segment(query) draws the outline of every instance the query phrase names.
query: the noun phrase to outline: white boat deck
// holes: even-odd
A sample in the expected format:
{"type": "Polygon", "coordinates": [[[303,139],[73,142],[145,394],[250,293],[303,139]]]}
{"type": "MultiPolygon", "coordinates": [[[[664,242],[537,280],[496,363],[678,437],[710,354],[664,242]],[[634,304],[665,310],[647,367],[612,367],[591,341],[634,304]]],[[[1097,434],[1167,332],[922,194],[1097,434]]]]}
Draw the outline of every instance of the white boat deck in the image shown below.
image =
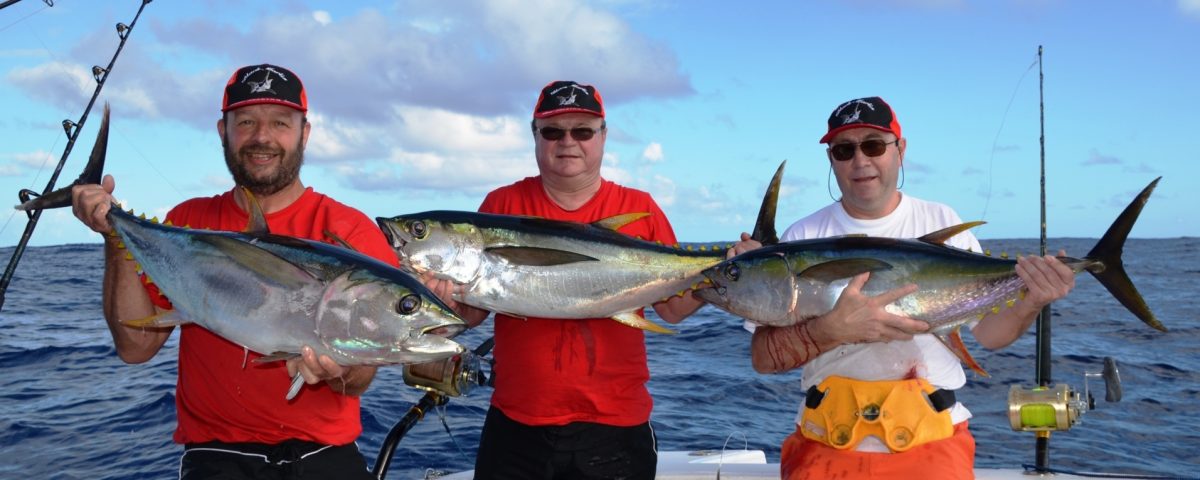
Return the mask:
{"type": "MultiPolygon", "coordinates": [[[[727,450],[723,453],[717,450],[698,450],[696,451],[671,451],[659,452],[658,472],[656,478],[662,480],[745,480],[780,479],[779,463],[767,463],[764,452],[760,450],[727,450]]],[[[975,473],[977,480],[1028,480],[1040,478],[1051,478],[1062,480],[1093,478],[1061,473],[1041,475],[1027,473],[1022,469],[986,469],[976,468],[975,473]]],[[[474,477],[472,470],[443,476],[429,477],[425,479],[450,480],[470,480],[474,477]]],[[[1105,479],[1119,479],[1124,477],[1106,476],[1105,479]]]]}

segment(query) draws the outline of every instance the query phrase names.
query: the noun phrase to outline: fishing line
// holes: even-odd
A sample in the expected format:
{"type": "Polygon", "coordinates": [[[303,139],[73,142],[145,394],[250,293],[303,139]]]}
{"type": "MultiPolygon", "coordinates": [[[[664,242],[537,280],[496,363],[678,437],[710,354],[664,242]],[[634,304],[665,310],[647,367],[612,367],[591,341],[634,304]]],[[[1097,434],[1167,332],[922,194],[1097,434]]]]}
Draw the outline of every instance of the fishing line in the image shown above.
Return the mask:
{"type": "MultiPolygon", "coordinates": [[[[44,190],[40,195],[30,190],[22,190],[18,195],[22,203],[31,198],[52,192],[56,182],[90,113],[128,38],[145,8],[153,0],[143,0],[131,24],[117,23],[116,28],[120,43],[106,67],[92,66],[92,73],[97,85],[79,121],[63,120],[62,124],[65,133],[69,139],[62,155],[44,190]]],[[[27,213],[30,219],[20,240],[0,281],[0,309],[2,309],[7,289],[43,211],[38,210],[27,213]]]]}
{"type": "MultiPolygon", "coordinates": [[[[48,8],[53,6],[53,0],[45,0],[46,6],[31,13],[3,27],[0,27],[0,33],[2,33],[9,28],[43,11],[48,8]]],[[[7,7],[20,0],[12,0],[0,5],[0,9],[7,7]]]]}
{"type": "Polygon", "coordinates": [[[986,220],[992,194],[992,185],[994,160],[997,144],[1007,119],[1009,113],[1022,84],[1029,73],[1038,64],[1038,60],[1035,54],[1034,60],[1022,75],[1014,88],[1013,92],[1007,105],[991,147],[989,157],[989,162],[987,192],[985,199],[985,203],[982,214],[978,218],[986,220]]]}
{"type": "Polygon", "coordinates": [[[470,458],[463,450],[452,433],[447,421],[446,409],[447,410],[446,404],[442,404],[441,406],[433,408],[437,412],[443,426],[452,443],[463,459],[469,462],[470,458]]]}

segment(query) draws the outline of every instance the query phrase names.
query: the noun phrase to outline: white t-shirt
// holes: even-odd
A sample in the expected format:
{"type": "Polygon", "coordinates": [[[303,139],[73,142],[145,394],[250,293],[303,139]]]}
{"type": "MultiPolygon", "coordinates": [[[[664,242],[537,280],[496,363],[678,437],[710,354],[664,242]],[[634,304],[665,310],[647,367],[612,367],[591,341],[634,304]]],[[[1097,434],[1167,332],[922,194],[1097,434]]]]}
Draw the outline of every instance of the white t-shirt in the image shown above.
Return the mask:
{"type": "MultiPolygon", "coordinates": [[[[929,381],[935,388],[956,390],[965,384],[965,375],[959,359],[931,334],[920,334],[907,341],[842,345],[820,355],[803,366],[802,388],[806,390],[832,374],[862,380],[895,380],[909,377],[911,372],[929,381]]],[[[926,201],[902,194],[900,203],[894,212],[882,218],[867,220],[853,218],[847,214],[841,203],[834,203],[796,222],[785,231],[779,240],[791,241],[851,234],[863,234],[876,237],[915,238],[963,222],[954,210],[943,204],[926,201]]],[[[947,239],[946,245],[977,252],[982,250],[976,237],[968,231],[947,239]]],[[[971,417],[970,413],[960,402],[951,409],[952,422],[956,424],[971,417]]],[[[882,443],[871,437],[859,445],[858,450],[873,451],[888,451],[882,443]]],[[[801,403],[800,414],[805,409],[801,403]]]]}

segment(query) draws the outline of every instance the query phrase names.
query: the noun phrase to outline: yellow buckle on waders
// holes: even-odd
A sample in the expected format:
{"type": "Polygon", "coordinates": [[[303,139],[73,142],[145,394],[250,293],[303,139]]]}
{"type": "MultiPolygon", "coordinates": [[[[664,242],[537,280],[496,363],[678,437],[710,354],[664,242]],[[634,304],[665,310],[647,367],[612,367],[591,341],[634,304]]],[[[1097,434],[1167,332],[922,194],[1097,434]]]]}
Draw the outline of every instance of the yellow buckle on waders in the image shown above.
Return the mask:
{"type": "Polygon", "coordinates": [[[948,409],[955,404],[953,391],[935,389],[924,379],[889,381],[864,381],[835,376],[831,376],[809,390],[801,420],[801,431],[805,437],[839,449],[852,449],[868,436],[873,435],[881,439],[892,452],[902,452],[922,444],[951,437],[953,433],[953,426],[948,409]]]}

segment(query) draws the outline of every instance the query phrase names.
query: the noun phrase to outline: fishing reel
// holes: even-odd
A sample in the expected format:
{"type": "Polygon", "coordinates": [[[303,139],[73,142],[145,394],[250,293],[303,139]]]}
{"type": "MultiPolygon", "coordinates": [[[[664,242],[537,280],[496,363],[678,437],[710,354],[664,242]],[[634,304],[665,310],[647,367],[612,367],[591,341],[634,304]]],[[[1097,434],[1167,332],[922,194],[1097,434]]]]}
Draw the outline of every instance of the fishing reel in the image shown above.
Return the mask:
{"type": "Polygon", "coordinates": [[[494,343],[494,339],[489,339],[473,351],[464,352],[442,361],[428,363],[407,365],[403,365],[403,379],[406,384],[427,391],[451,397],[457,397],[466,395],[477,386],[491,386],[491,377],[485,373],[483,366],[485,362],[484,357],[494,343]]]}
{"type": "Polygon", "coordinates": [[[1059,384],[1049,387],[1037,387],[1027,388],[1017,385],[1011,386],[1008,401],[1008,414],[1012,430],[1019,431],[1047,432],[1054,431],[1066,431],[1079,422],[1083,414],[1095,408],[1095,400],[1089,389],[1088,377],[1103,377],[1106,389],[1105,400],[1110,403],[1119,402],[1122,397],[1122,388],[1116,361],[1111,357],[1105,357],[1103,371],[1099,373],[1091,372],[1084,372],[1084,390],[1080,392],[1065,384],[1059,384]]]}

